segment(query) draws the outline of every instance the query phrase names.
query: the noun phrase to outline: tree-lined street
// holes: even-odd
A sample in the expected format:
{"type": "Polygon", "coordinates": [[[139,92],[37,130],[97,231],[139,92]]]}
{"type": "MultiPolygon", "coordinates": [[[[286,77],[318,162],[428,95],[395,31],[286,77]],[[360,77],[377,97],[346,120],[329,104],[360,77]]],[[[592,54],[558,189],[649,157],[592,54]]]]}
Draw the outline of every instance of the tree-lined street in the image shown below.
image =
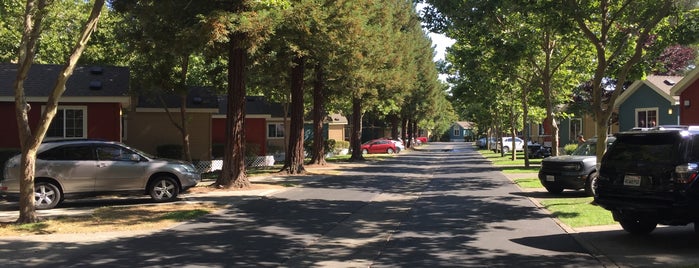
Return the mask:
{"type": "Polygon", "coordinates": [[[31,256],[39,266],[128,266],[132,267],[159,266],[257,267],[261,266],[304,267],[368,267],[491,266],[545,267],[593,267],[602,265],[557,224],[546,211],[538,208],[496,168],[465,143],[428,146],[437,151],[418,151],[361,167],[343,170],[343,174],[316,178],[310,176],[299,186],[266,197],[244,200],[236,199],[230,209],[177,227],[148,235],[90,243],[53,242],[47,243],[24,241],[20,238],[3,240],[0,246],[0,261],[11,266],[22,266],[26,261],[15,256],[31,256]]]}

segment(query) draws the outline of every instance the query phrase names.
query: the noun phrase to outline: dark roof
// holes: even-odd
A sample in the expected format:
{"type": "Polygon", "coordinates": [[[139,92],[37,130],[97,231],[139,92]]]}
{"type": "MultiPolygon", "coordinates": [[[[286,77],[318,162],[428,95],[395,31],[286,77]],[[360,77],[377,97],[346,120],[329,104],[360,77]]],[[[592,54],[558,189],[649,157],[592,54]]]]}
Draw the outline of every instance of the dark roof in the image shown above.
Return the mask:
{"type": "MultiPolygon", "coordinates": [[[[191,86],[193,87],[189,87],[189,92],[187,96],[187,107],[195,109],[199,108],[218,109],[219,107],[218,97],[216,91],[211,87],[191,86]]],[[[145,96],[139,96],[137,108],[164,108],[157,96],[143,95],[145,96]]],[[[163,100],[166,104],[168,108],[180,108],[181,104],[179,96],[172,93],[163,95],[163,100]]]]}
{"type": "MultiPolygon", "coordinates": [[[[69,97],[93,97],[128,96],[129,82],[129,69],[126,67],[104,66],[76,66],[73,73],[67,82],[66,90],[62,96],[69,97]]],[[[25,95],[29,97],[47,97],[53,89],[57,78],[64,66],[62,65],[40,64],[33,64],[24,83],[25,95]]],[[[13,84],[16,78],[18,65],[10,63],[0,63],[0,96],[14,96],[14,91],[13,84]]]]}
{"type": "MultiPolygon", "coordinates": [[[[280,118],[284,116],[284,110],[282,105],[278,103],[272,103],[268,102],[264,96],[246,96],[246,114],[268,114],[272,117],[276,117],[280,118]]],[[[225,115],[227,111],[227,101],[226,96],[219,96],[219,114],[225,115]]]]}

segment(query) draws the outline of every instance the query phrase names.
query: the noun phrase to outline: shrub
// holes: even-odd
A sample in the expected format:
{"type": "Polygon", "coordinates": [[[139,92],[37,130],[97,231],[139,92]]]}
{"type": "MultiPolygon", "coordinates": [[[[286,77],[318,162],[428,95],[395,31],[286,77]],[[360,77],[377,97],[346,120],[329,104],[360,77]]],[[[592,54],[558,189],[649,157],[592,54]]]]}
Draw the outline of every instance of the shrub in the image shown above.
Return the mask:
{"type": "Polygon", "coordinates": [[[260,145],[256,143],[246,143],[245,148],[245,154],[246,158],[253,158],[258,157],[261,151],[261,145],[260,145]]]}
{"type": "Polygon", "coordinates": [[[182,145],[176,144],[164,144],[166,145],[161,145],[156,148],[157,153],[158,157],[173,159],[182,159],[182,151],[183,153],[182,145]]]}
{"type": "Polygon", "coordinates": [[[578,144],[568,144],[564,146],[564,148],[565,154],[570,155],[578,146],[578,144]]]}
{"type": "Polygon", "coordinates": [[[340,141],[335,141],[335,148],[338,149],[348,149],[350,147],[350,143],[349,141],[339,140],[340,141]]]}

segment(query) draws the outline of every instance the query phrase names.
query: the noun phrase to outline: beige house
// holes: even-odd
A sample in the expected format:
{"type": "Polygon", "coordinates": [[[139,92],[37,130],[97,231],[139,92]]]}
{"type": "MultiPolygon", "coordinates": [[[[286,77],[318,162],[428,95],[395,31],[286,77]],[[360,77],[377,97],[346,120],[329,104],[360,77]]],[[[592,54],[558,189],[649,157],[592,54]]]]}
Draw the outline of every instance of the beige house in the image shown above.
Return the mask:
{"type": "MultiPolygon", "coordinates": [[[[182,134],[171,121],[158,97],[137,97],[134,108],[126,112],[124,116],[124,143],[150,154],[157,155],[157,147],[164,145],[182,145],[182,134]]],[[[193,160],[211,160],[212,115],[218,112],[218,102],[211,88],[193,87],[187,97],[187,104],[186,115],[189,132],[190,151],[193,160]]],[[[173,119],[177,124],[181,124],[180,109],[180,101],[179,97],[171,95],[163,97],[163,101],[168,107],[173,119]]]]}

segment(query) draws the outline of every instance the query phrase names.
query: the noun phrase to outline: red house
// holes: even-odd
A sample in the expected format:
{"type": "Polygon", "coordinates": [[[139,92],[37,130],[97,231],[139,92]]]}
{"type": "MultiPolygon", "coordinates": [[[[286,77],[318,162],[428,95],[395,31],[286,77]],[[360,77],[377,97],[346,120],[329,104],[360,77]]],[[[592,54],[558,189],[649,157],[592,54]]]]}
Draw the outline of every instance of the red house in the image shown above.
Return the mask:
{"type": "MultiPolygon", "coordinates": [[[[259,148],[259,155],[273,154],[284,150],[283,146],[285,146],[284,135],[286,128],[283,123],[283,108],[281,104],[268,102],[263,96],[248,96],[246,99],[246,109],[245,128],[246,142],[249,144],[256,144],[259,148]]],[[[226,113],[227,109],[227,100],[221,97],[219,107],[219,113],[212,116],[212,143],[216,146],[222,146],[225,142],[226,113]]]]}
{"type": "MultiPolygon", "coordinates": [[[[127,94],[129,87],[129,70],[125,67],[101,66],[77,66],[66,84],[66,90],[60,99],[57,113],[50,126],[44,140],[61,139],[83,139],[87,138],[117,141],[122,141],[122,110],[130,105],[130,99],[127,94]]],[[[9,63],[0,63],[0,120],[3,129],[0,133],[0,148],[20,148],[19,139],[15,109],[13,84],[17,75],[17,65],[9,63]]],[[[63,67],[62,65],[51,65],[33,64],[24,85],[26,98],[31,107],[29,114],[30,125],[34,128],[37,124],[57,78],[63,67]]]]}
{"type": "Polygon", "coordinates": [[[671,92],[672,96],[680,96],[679,105],[679,124],[684,125],[699,125],[699,68],[696,68],[690,72],[674,86],[671,92]]]}

